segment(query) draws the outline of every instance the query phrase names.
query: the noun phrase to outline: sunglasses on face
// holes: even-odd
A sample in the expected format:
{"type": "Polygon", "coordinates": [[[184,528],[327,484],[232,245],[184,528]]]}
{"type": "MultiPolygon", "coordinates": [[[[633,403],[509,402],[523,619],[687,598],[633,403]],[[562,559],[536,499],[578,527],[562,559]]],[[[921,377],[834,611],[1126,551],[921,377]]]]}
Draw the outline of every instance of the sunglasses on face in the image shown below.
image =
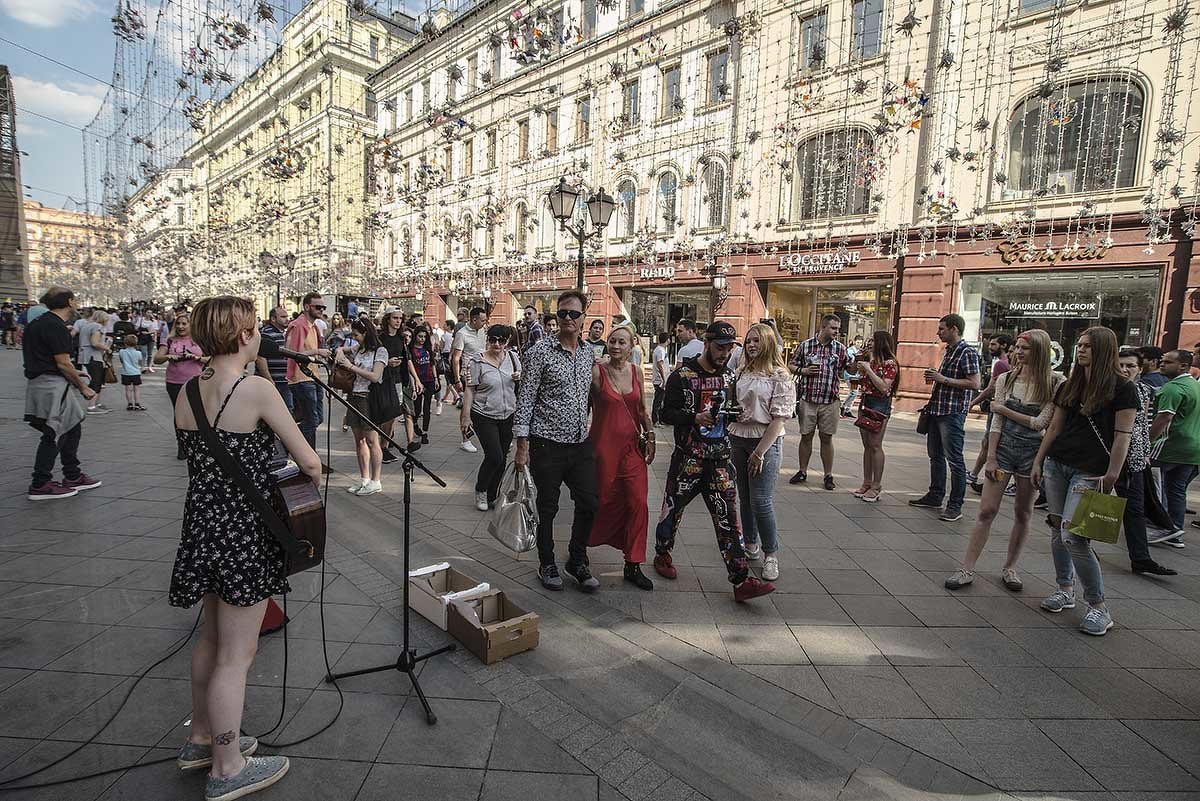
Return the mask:
{"type": "Polygon", "coordinates": [[[323,311],[327,308],[325,307],[327,306],[323,305],[310,304],[310,307],[317,310],[323,311]]]}
{"type": "Polygon", "coordinates": [[[488,343],[497,343],[502,344],[507,341],[507,337],[493,336],[489,336],[487,339],[488,343]]]}
{"type": "Polygon", "coordinates": [[[583,316],[584,312],[576,310],[560,309],[555,313],[560,320],[565,320],[569,318],[571,320],[578,320],[583,316]]]}

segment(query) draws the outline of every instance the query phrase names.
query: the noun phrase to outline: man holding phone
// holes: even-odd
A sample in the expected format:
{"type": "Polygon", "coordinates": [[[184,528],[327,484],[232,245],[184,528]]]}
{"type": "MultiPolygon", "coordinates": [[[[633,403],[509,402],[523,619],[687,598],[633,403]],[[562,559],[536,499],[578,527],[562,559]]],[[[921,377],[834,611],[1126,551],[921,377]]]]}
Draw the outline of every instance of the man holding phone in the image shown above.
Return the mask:
{"type": "Polygon", "coordinates": [[[836,489],[832,473],[834,458],[833,438],[836,433],[839,418],[838,407],[840,377],[852,362],[848,349],[837,339],[841,328],[841,319],[832,313],[822,316],[820,333],[798,345],[790,365],[792,372],[798,377],[797,396],[797,416],[800,422],[801,438],[799,446],[799,470],[789,481],[792,485],[806,482],[814,433],[819,433],[821,459],[824,472],[824,489],[830,491],[836,489]]]}

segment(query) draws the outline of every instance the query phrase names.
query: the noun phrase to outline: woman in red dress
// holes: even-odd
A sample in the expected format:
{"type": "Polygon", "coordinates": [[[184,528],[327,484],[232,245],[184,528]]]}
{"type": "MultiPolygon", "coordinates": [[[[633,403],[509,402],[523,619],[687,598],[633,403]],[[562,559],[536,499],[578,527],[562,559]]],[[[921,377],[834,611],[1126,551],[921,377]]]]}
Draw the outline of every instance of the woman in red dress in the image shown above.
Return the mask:
{"type": "Polygon", "coordinates": [[[594,367],[591,390],[592,422],[589,435],[595,454],[599,504],[589,542],[590,546],[609,545],[624,551],[624,579],[644,590],[653,590],[653,582],[641,572],[641,564],[645,559],[648,521],[648,465],[653,461],[655,445],[653,425],[642,398],[642,377],[640,368],[630,362],[634,333],[629,325],[621,325],[611,331],[607,341],[609,360],[594,367]],[[643,431],[646,437],[645,454],[639,447],[639,437],[643,431]]]}

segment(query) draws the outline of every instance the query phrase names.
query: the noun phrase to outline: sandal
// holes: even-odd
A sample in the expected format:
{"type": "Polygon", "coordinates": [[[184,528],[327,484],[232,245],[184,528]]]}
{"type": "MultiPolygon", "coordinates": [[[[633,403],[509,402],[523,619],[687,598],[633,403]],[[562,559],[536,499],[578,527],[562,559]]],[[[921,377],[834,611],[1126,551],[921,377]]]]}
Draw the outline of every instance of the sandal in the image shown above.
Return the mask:
{"type": "Polygon", "coordinates": [[[879,502],[881,494],[881,488],[871,488],[859,498],[868,503],[875,503],[879,502]]]}
{"type": "Polygon", "coordinates": [[[1015,569],[1007,568],[1002,571],[1002,582],[1007,589],[1014,592],[1020,592],[1023,588],[1023,584],[1015,569]]]}
{"type": "Polygon", "coordinates": [[[857,498],[861,499],[871,488],[870,484],[865,483],[856,490],[852,492],[852,495],[857,498]]]}

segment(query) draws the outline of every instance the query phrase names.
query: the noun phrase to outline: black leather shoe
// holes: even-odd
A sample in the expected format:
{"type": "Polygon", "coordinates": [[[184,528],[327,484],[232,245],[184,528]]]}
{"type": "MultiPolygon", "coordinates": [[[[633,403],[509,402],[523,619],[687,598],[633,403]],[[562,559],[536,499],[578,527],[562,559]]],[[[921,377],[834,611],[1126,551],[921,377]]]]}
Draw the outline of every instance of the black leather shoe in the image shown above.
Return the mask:
{"type": "Polygon", "coordinates": [[[1177,571],[1161,565],[1151,559],[1149,560],[1137,560],[1131,562],[1131,568],[1133,573],[1138,574],[1144,574],[1164,576],[1171,576],[1178,575],[1177,571]]]}
{"type": "Polygon", "coordinates": [[[564,566],[564,572],[578,583],[581,590],[588,593],[594,592],[599,589],[600,583],[591,573],[587,565],[579,563],[567,562],[564,566]]]}
{"type": "Polygon", "coordinates": [[[792,485],[803,483],[807,480],[807,473],[803,471],[798,472],[789,479],[789,484],[794,484],[792,485]]]}
{"type": "Polygon", "coordinates": [[[633,584],[640,589],[646,591],[653,591],[654,585],[651,579],[643,574],[640,563],[632,563],[626,562],[624,568],[624,580],[633,584]]]}

